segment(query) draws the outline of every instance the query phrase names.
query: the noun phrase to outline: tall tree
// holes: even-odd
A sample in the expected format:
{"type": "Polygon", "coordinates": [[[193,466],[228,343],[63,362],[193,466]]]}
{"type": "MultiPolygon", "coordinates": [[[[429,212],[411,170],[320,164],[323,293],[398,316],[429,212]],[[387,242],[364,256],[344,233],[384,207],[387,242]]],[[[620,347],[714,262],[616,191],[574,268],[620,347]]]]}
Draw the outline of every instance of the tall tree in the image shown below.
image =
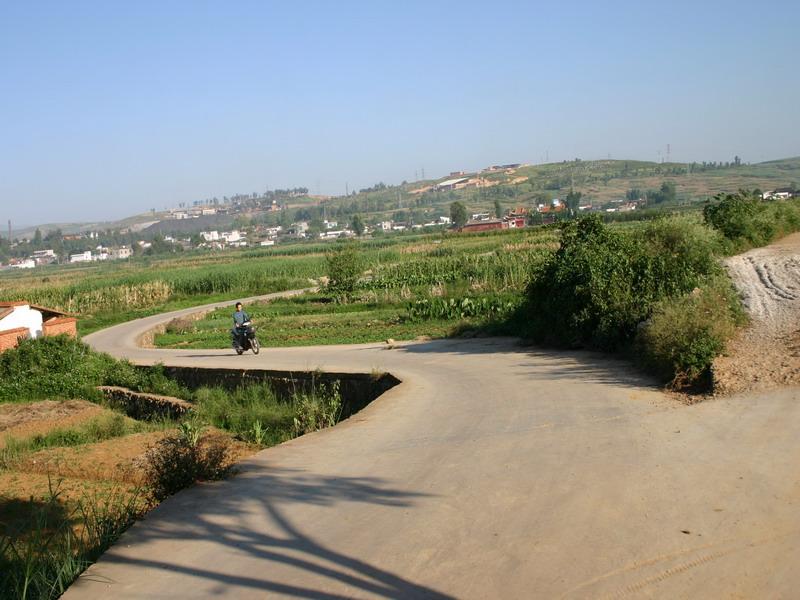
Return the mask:
{"type": "Polygon", "coordinates": [[[495,214],[496,218],[500,219],[504,216],[504,212],[502,206],[502,205],[499,199],[495,199],[494,202],[494,206],[495,214]]]}
{"type": "Polygon", "coordinates": [[[457,201],[450,204],[450,216],[452,224],[456,227],[459,228],[466,224],[468,217],[466,206],[461,202],[457,201]]]}
{"type": "Polygon", "coordinates": [[[355,214],[352,219],[351,225],[352,229],[359,237],[363,235],[365,228],[364,222],[359,214],[355,214]]]}
{"type": "Polygon", "coordinates": [[[581,192],[577,192],[572,189],[571,188],[565,199],[565,202],[570,215],[574,217],[577,214],[580,201],[582,194],[581,192]]]}

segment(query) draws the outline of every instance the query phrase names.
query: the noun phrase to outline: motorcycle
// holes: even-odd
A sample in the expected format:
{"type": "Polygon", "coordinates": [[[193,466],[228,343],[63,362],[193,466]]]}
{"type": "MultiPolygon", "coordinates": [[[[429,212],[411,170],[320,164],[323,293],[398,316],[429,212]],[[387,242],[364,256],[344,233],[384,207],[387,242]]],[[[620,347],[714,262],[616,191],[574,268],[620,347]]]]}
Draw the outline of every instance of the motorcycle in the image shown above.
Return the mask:
{"type": "Polygon", "coordinates": [[[239,356],[248,350],[252,350],[254,354],[258,354],[260,349],[260,345],[256,336],[256,332],[255,328],[250,321],[246,321],[240,326],[236,328],[233,343],[233,348],[239,356]]]}

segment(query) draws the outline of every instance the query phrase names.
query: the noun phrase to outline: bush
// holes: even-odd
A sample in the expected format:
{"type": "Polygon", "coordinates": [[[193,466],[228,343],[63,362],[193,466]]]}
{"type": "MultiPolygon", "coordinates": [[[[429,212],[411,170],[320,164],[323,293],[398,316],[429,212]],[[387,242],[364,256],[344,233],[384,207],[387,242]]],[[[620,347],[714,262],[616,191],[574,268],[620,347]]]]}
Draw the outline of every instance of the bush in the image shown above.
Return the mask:
{"type": "Polygon", "coordinates": [[[708,225],[718,230],[738,248],[750,246],[762,246],[770,243],[776,234],[776,229],[771,220],[765,217],[764,205],[756,195],[744,190],[734,194],[718,194],[715,198],[715,202],[707,204],[704,208],[703,213],[705,221],[708,225]]]}
{"type": "Polygon", "coordinates": [[[228,442],[221,437],[200,437],[197,427],[189,424],[184,424],[178,432],[168,435],[149,448],[144,457],[144,467],[146,484],[153,501],[158,502],[175,493],[199,481],[210,481],[224,478],[229,472],[232,466],[228,456],[228,442]]]}
{"type": "Polygon", "coordinates": [[[603,224],[600,217],[594,215],[562,225],[562,239],[558,251],[534,271],[526,292],[525,316],[527,333],[535,340],[556,345],[585,346],[606,350],[618,350],[628,345],[635,335],[638,323],[649,317],[656,302],[668,296],[683,294],[698,285],[705,277],[719,271],[712,255],[717,239],[700,225],[681,218],[659,219],[634,232],[614,230],[603,224]]]}
{"type": "Polygon", "coordinates": [[[727,341],[734,335],[737,326],[744,323],[745,316],[738,297],[729,280],[723,276],[719,276],[693,291],[678,298],[665,299],[655,305],[652,317],[640,327],[636,340],[637,358],[644,367],[666,381],[671,380],[673,387],[684,387],[710,383],[710,368],[715,358],[723,352],[727,341]]]}
{"type": "Polygon", "coordinates": [[[340,244],[326,255],[328,280],[326,289],[333,294],[345,298],[354,292],[362,271],[362,261],[355,244],[350,242],[340,244]]]}
{"type": "Polygon", "coordinates": [[[629,236],[605,227],[597,216],[567,223],[562,228],[562,238],[559,250],[534,272],[525,294],[527,302],[525,309],[528,320],[528,332],[535,340],[556,345],[578,346],[586,344],[605,349],[615,349],[631,336],[637,323],[645,317],[647,298],[642,296],[638,280],[640,276],[638,264],[641,260],[641,250],[629,236]]]}

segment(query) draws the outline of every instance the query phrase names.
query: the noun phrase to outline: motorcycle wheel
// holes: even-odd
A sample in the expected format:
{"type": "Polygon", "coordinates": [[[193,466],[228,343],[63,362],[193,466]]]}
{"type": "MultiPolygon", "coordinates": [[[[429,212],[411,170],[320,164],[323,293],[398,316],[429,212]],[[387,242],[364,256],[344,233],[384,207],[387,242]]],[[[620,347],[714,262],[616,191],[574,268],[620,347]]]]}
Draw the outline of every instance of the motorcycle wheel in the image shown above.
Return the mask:
{"type": "Polygon", "coordinates": [[[238,347],[235,349],[238,355],[242,355],[244,351],[244,349],[238,347]]]}
{"type": "Polygon", "coordinates": [[[250,340],[250,342],[251,348],[254,354],[258,354],[260,350],[260,346],[258,340],[254,338],[250,340]]]}

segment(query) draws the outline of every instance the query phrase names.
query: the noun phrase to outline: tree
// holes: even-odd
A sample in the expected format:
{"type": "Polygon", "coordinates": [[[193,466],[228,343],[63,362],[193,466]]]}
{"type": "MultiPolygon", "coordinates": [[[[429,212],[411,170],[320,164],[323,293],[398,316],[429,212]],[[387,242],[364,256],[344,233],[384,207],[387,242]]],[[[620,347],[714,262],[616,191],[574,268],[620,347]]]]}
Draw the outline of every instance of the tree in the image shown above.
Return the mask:
{"type": "Polygon", "coordinates": [[[577,192],[571,189],[566,196],[565,201],[568,211],[571,216],[575,216],[577,214],[580,201],[582,194],[581,192],[577,192]]]}
{"type": "Polygon", "coordinates": [[[36,228],[33,240],[33,244],[37,249],[41,247],[42,243],[42,239],[43,239],[41,231],[39,228],[36,228]]]}
{"type": "Polygon", "coordinates": [[[468,221],[468,215],[466,207],[462,202],[457,201],[450,204],[450,217],[453,225],[458,228],[462,227],[468,221]]]}
{"type": "Polygon", "coordinates": [[[495,215],[498,219],[502,218],[504,216],[504,212],[502,206],[502,205],[499,199],[495,199],[494,201],[494,205],[495,215]]]}
{"type": "Polygon", "coordinates": [[[364,232],[365,228],[364,223],[360,215],[355,214],[352,219],[351,225],[352,229],[356,234],[359,238],[364,232]]]}

